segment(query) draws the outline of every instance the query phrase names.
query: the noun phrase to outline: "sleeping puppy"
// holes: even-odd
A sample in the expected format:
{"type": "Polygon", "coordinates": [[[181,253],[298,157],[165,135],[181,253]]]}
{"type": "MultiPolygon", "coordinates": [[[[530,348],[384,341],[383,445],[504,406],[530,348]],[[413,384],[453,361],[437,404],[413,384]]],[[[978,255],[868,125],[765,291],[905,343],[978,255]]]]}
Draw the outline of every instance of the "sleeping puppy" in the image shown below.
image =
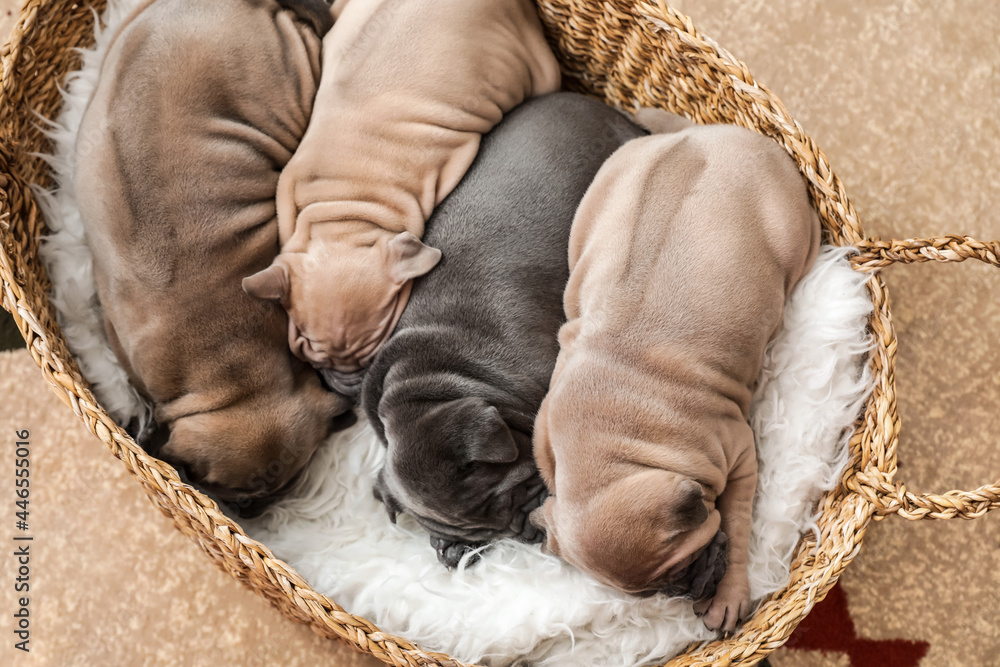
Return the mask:
{"type": "MultiPolygon", "coordinates": [[[[319,76],[320,37],[301,18],[315,2],[156,0],[135,10],[112,40],[78,135],[75,187],[90,246],[109,342],[134,385],[154,405],[154,419],[170,433],[160,457],[186,470],[191,479],[224,501],[257,505],[287,488],[331,430],[335,418],[349,409],[348,401],[324,390],[315,371],[291,355],[287,347],[287,317],[278,305],[248,297],[241,288],[242,277],[271,263],[278,250],[274,197],[280,169],[290,158],[306,128],[319,76]]],[[[320,27],[331,19],[319,14],[312,23],[320,27]]]]}
{"type": "Polygon", "coordinates": [[[529,101],[512,112],[483,141],[481,153],[462,182],[428,221],[427,241],[444,252],[443,260],[431,273],[415,281],[410,301],[392,336],[376,357],[365,378],[361,405],[388,450],[385,466],[378,476],[375,490],[394,520],[396,512],[409,512],[428,532],[442,562],[453,568],[469,546],[508,536],[532,542],[538,535],[525,516],[542,498],[543,487],[531,455],[531,428],[558,354],[557,332],[563,320],[561,297],[568,275],[566,252],[573,213],[603,161],[625,142],[646,133],[610,108],[579,94],[558,93],[529,101]]]}
{"type": "Polygon", "coordinates": [[[730,126],[698,127],[676,122],[674,131],[631,141],[607,161],[587,193],[575,218],[570,243],[571,276],[564,301],[568,320],[559,333],[561,349],[551,385],[534,426],[534,453],[551,497],[530,518],[547,533],[547,548],[609,586],[642,596],[656,592],[692,598],[709,628],[731,631],[749,607],[748,541],[756,474],[755,440],[746,418],[766,346],[780,327],[785,299],[817,255],[820,227],[795,164],[777,144],[750,131],[730,126]]]}
{"type": "Polygon", "coordinates": [[[413,279],[428,272],[439,260],[442,252],[421,242],[425,223],[432,211],[460,181],[478,152],[480,140],[507,112],[527,98],[559,90],[559,67],[545,40],[534,4],[529,0],[352,0],[334,8],[340,17],[324,41],[322,78],[312,119],[303,141],[281,176],[277,197],[282,252],[269,268],[243,281],[248,294],[280,301],[290,315],[289,344],[297,356],[328,372],[323,375],[338,391],[357,392],[361,372],[395,327],[409,296],[413,279]]]}

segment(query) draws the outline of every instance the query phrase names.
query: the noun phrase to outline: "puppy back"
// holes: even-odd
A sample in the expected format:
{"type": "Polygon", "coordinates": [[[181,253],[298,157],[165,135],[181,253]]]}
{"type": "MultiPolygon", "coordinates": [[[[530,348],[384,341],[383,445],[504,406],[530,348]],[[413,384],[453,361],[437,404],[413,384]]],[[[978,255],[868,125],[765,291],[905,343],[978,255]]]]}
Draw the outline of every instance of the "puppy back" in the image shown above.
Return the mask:
{"type": "Polygon", "coordinates": [[[625,142],[646,133],[608,106],[576,93],[558,93],[529,100],[512,111],[482,142],[481,151],[463,180],[428,220],[425,242],[443,251],[441,263],[427,275],[415,281],[409,302],[392,338],[375,359],[366,377],[362,402],[374,424],[385,383],[407,384],[417,391],[416,379],[420,374],[455,373],[490,383],[523,413],[528,432],[545,392],[558,351],[556,335],[563,321],[562,294],[569,273],[567,247],[572,219],[581,198],[603,162],[625,142]]]}
{"type": "Polygon", "coordinates": [[[254,367],[264,356],[288,370],[284,319],[275,304],[256,302],[243,294],[239,280],[267,265],[278,250],[273,200],[279,171],[294,151],[307,123],[318,80],[320,40],[311,29],[273,1],[219,0],[207,3],[190,0],[158,0],[132,16],[115,39],[102,64],[101,76],[78,133],[75,187],[89,242],[93,246],[100,299],[128,360],[156,398],[169,395],[196,375],[217,386],[262,381],[267,373],[236,373],[235,367],[254,367]],[[216,349],[224,339],[236,341],[223,355],[216,349]]]}
{"type": "Polygon", "coordinates": [[[745,339],[763,323],[765,343],[780,319],[784,299],[812,261],[818,241],[818,225],[801,178],[787,154],[773,142],[749,131],[729,126],[707,126],[639,139],[624,146],[601,169],[578,211],[570,241],[572,275],[565,295],[568,317],[584,317],[584,331],[602,328],[636,333],[630,339],[638,345],[671,341],[687,335],[695,343],[708,333],[714,340],[745,339]]]}

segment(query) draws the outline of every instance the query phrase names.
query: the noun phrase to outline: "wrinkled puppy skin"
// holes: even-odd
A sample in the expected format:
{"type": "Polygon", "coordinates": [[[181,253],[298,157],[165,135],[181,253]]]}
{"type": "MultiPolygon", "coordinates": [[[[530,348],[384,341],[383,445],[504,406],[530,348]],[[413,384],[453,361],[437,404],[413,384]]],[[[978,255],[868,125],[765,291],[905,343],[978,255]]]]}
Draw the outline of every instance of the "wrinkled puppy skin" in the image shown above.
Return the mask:
{"type": "Polygon", "coordinates": [[[661,592],[694,600],[708,628],[732,631],[749,609],[748,542],[756,474],[754,439],[746,417],[767,344],[779,329],[786,297],[815,260],[821,231],[795,164],[777,144],[752,132],[731,126],[697,127],[663,112],[639,112],[638,122],[662,133],[630,142],[607,161],[588,191],[574,221],[570,244],[571,277],[565,295],[567,322],[559,333],[561,350],[549,390],[534,426],[534,454],[551,496],[530,518],[547,532],[547,548],[606,584],[640,596],[661,592]]]}
{"type": "Polygon", "coordinates": [[[102,65],[98,85],[85,113],[77,140],[75,188],[94,262],[98,292],[112,349],[137,389],[152,403],[158,433],[138,434],[165,460],[185,470],[190,479],[237,509],[255,507],[288,488],[350,404],[347,399],[324,390],[315,371],[291,355],[287,347],[287,317],[278,305],[249,297],[241,288],[242,277],[268,266],[279,250],[274,199],[280,170],[291,157],[305,131],[319,80],[321,38],[287,8],[295,2],[228,0],[158,0],[139,7],[116,33],[102,65]]]}
{"type": "Polygon", "coordinates": [[[506,536],[533,543],[542,537],[527,517],[545,498],[531,452],[532,424],[547,387],[558,351],[556,335],[564,319],[561,298],[568,276],[567,248],[571,223],[578,203],[603,162],[626,141],[646,133],[606,105],[576,94],[558,93],[528,101],[513,111],[485,138],[478,158],[454,192],[440,205],[428,222],[427,241],[445,253],[439,266],[415,282],[410,301],[391,338],[375,358],[364,380],[361,406],[389,451],[374,490],[393,519],[399,511],[412,515],[431,535],[433,545],[443,563],[453,568],[469,549],[506,536]]]}
{"type": "Polygon", "coordinates": [[[441,249],[422,241],[424,225],[434,209],[460,181],[477,154],[482,135],[492,129],[509,110],[529,98],[560,89],[559,67],[545,39],[533,2],[527,0],[352,0],[333,5],[337,21],[324,40],[322,78],[312,119],[302,143],[281,175],[277,196],[281,253],[269,267],[243,281],[248,294],[279,301],[290,315],[289,344],[295,354],[318,368],[331,370],[326,379],[338,391],[357,393],[361,373],[393,330],[409,298],[413,280],[431,270],[441,258],[441,249]]]}

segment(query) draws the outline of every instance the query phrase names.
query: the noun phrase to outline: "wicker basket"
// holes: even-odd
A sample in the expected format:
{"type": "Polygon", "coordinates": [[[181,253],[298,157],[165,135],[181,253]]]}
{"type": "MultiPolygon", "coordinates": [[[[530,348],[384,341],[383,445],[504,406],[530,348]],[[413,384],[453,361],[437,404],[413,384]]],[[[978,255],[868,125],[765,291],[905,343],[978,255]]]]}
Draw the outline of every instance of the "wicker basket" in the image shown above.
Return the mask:
{"type": "MultiPolygon", "coordinates": [[[[461,665],[444,654],[428,652],[402,637],[389,635],[313,590],[303,578],[224,515],[213,501],[180,482],[173,468],[145,454],[95,400],[63,340],[48,299],[50,285],[37,254],[45,223],[28,185],[49,185],[47,165],[31,154],[49,150],[35,114],[54,119],[60,108],[59,84],[80,64],[75,49],[93,44],[94,9],[103,10],[106,0],[86,5],[70,0],[28,0],[2,54],[2,89],[0,93],[0,201],[2,303],[14,317],[35,362],[58,395],[133,473],[154,503],[222,567],[295,620],[311,625],[320,635],[340,638],[391,665],[461,665]]],[[[852,260],[856,270],[873,272],[893,262],[959,262],[971,257],[1000,267],[1000,243],[981,243],[966,237],[884,242],[866,238],[842,185],[824,155],[769,90],[757,84],[745,65],[696,30],[689,20],[657,0],[633,3],[622,0],[539,0],[540,11],[570,87],[626,108],[655,105],[704,123],[733,123],[773,138],[793,156],[806,180],[829,244],[858,246],[860,253],[852,260]]],[[[894,382],[895,343],[885,285],[875,274],[868,287],[875,308],[869,324],[876,344],[868,360],[877,383],[850,442],[850,461],[838,488],[823,499],[819,544],[809,534],[799,545],[787,587],[769,597],[750,620],[732,637],[695,648],[669,662],[670,666],[754,664],[783,643],[857,553],[870,520],[894,513],[912,519],[974,518],[1000,505],[1000,482],[973,491],[917,496],[895,481],[898,428],[894,382]]]]}

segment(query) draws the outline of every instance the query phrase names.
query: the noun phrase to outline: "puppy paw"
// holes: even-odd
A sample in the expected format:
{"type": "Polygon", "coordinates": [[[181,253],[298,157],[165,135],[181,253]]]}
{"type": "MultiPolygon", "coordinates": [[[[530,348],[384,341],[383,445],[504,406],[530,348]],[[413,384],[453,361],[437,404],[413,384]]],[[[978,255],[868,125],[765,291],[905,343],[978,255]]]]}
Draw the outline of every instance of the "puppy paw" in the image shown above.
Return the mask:
{"type": "Polygon", "coordinates": [[[702,617],[707,628],[728,633],[732,632],[743,619],[750,609],[750,602],[749,585],[745,582],[734,582],[728,581],[724,578],[713,598],[695,603],[694,610],[697,615],[702,617]]]}
{"type": "Polygon", "coordinates": [[[545,532],[532,521],[530,517],[535,513],[548,497],[548,493],[543,490],[536,493],[513,514],[509,529],[513,538],[522,542],[530,544],[541,543],[545,538],[545,532]]]}
{"type": "MultiPolygon", "coordinates": [[[[450,541],[442,538],[432,537],[430,539],[431,546],[435,549],[438,559],[444,566],[450,570],[457,568],[462,558],[468,553],[482,546],[482,543],[470,543],[454,541],[450,541]]],[[[474,564],[479,560],[479,554],[473,553],[467,563],[468,567],[474,564]]]]}

